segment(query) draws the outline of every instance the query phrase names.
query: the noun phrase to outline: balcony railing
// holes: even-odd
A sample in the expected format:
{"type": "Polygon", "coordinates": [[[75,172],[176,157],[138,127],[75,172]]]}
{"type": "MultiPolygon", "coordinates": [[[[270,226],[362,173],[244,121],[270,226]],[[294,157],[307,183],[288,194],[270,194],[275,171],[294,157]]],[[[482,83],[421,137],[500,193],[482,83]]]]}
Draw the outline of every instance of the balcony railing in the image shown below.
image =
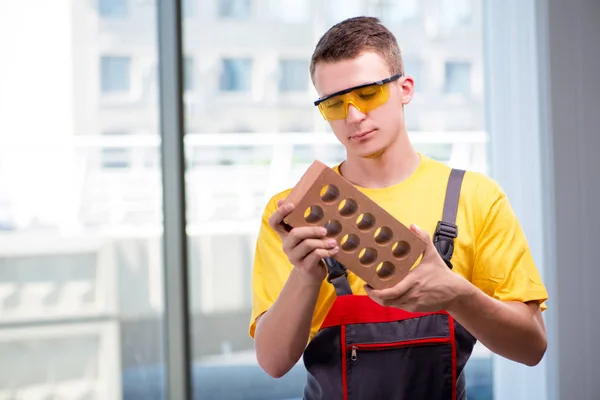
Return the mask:
{"type": "MultiPolygon", "coordinates": [[[[161,232],[162,202],[160,163],[160,139],[159,135],[137,134],[114,136],[83,135],[59,138],[43,137],[36,138],[0,137],[0,217],[10,221],[0,221],[0,225],[12,226],[17,230],[29,230],[37,224],[67,233],[98,231],[129,236],[148,231],[161,232]]],[[[344,149],[331,132],[313,133],[276,133],[186,134],[188,228],[190,234],[254,231],[265,204],[270,196],[293,185],[315,158],[333,166],[345,158],[344,149]]],[[[487,134],[480,131],[454,132],[417,132],[409,135],[416,149],[449,165],[487,173],[487,134]]]]}

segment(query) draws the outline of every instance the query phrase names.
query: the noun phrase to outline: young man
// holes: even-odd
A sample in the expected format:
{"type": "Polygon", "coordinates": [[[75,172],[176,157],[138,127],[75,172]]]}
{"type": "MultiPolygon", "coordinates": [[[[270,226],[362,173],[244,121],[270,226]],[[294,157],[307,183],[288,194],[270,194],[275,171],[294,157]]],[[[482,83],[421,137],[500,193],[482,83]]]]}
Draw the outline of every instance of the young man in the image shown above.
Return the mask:
{"type": "Polygon", "coordinates": [[[280,377],[287,373],[303,355],[308,374],[304,399],[465,399],[463,368],[477,339],[498,355],[529,366],[537,365],[546,351],[546,337],[541,310],[548,295],[534,264],[526,239],[502,189],[490,178],[474,172],[460,173],[415,151],[408,138],[404,117],[404,107],[412,100],[414,81],[404,74],[400,50],[394,36],[373,17],[356,17],[334,25],[318,42],[311,63],[311,75],[320,99],[316,103],[338,139],[347,149],[347,159],[334,169],[427,242],[427,248],[422,258],[405,279],[390,289],[374,290],[334,260],[340,243],[325,236],[327,230],[320,226],[285,229],[282,222],[294,205],[280,206],[290,190],[275,195],[266,206],[257,243],[253,275],[253,312],[250,328],[260,366],[271,376],[280,377]],[[442,216],[451,219],[439,225],[442,216]]]}

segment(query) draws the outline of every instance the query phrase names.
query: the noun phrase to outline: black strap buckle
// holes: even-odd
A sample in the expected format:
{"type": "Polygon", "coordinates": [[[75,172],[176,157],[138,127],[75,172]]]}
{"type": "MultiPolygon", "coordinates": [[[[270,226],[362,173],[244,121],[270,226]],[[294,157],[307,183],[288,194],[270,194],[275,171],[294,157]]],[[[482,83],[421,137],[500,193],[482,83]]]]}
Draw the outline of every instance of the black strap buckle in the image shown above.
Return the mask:
{"type": "Polygon", "coordinates": [[[328,271],[327,280],[330,284],[332,280],[333,280],[342,276],[348,277],[348,273],[345,267],[339,262],[331,257],[328,257],[323,259],[328,271]]]}
{"type": "Polygon", "coordinates": [[[433,240],[434,245],[440,255],[448,267],[452,269],[451,259],[454,251],[454,240],[458,235],[458,227],[454,224],[448,223],[444,221],[439,221],[436,227],[433,240]]]}

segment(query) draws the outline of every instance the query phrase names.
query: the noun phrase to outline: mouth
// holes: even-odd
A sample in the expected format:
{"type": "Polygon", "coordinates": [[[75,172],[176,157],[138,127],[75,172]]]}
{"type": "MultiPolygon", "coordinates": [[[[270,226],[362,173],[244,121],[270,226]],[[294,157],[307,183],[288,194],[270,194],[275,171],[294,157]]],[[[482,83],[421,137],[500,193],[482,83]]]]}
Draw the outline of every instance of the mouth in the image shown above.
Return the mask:
{"type": "Polygon", "coordinates": [[[373,130],[375,129],[371,130],[355,134],[351,136],[350,137],[351,140],[363,140],[369,137],[375,130],[373,130]]]}

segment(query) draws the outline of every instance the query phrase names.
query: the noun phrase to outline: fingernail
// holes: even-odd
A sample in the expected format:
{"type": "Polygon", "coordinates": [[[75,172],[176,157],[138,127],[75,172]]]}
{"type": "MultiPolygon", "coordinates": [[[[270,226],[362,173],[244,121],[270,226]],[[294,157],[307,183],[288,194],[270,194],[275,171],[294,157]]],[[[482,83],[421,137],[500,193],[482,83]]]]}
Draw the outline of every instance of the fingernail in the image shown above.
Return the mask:
{"type": "Polygon", "coordinates": [[[335,247],[337,243],[336,242],[335,240],[329,240],[327,243],[328,246],[333,248],[334,247],[335,247]]]}
{"type": "Polygon", "coordinates": [[[320,229],[320,233],[323,235],[326,235],[327,233],[327,229],[323,227],[323,228],[320,229]]]}
{"type": "Polygon", "coordinates": [[[339,247],[335,246],[337,247],[335,247],[331,250],[331,254],[335,254],[338,253],[339,249],[339,247]]]}

